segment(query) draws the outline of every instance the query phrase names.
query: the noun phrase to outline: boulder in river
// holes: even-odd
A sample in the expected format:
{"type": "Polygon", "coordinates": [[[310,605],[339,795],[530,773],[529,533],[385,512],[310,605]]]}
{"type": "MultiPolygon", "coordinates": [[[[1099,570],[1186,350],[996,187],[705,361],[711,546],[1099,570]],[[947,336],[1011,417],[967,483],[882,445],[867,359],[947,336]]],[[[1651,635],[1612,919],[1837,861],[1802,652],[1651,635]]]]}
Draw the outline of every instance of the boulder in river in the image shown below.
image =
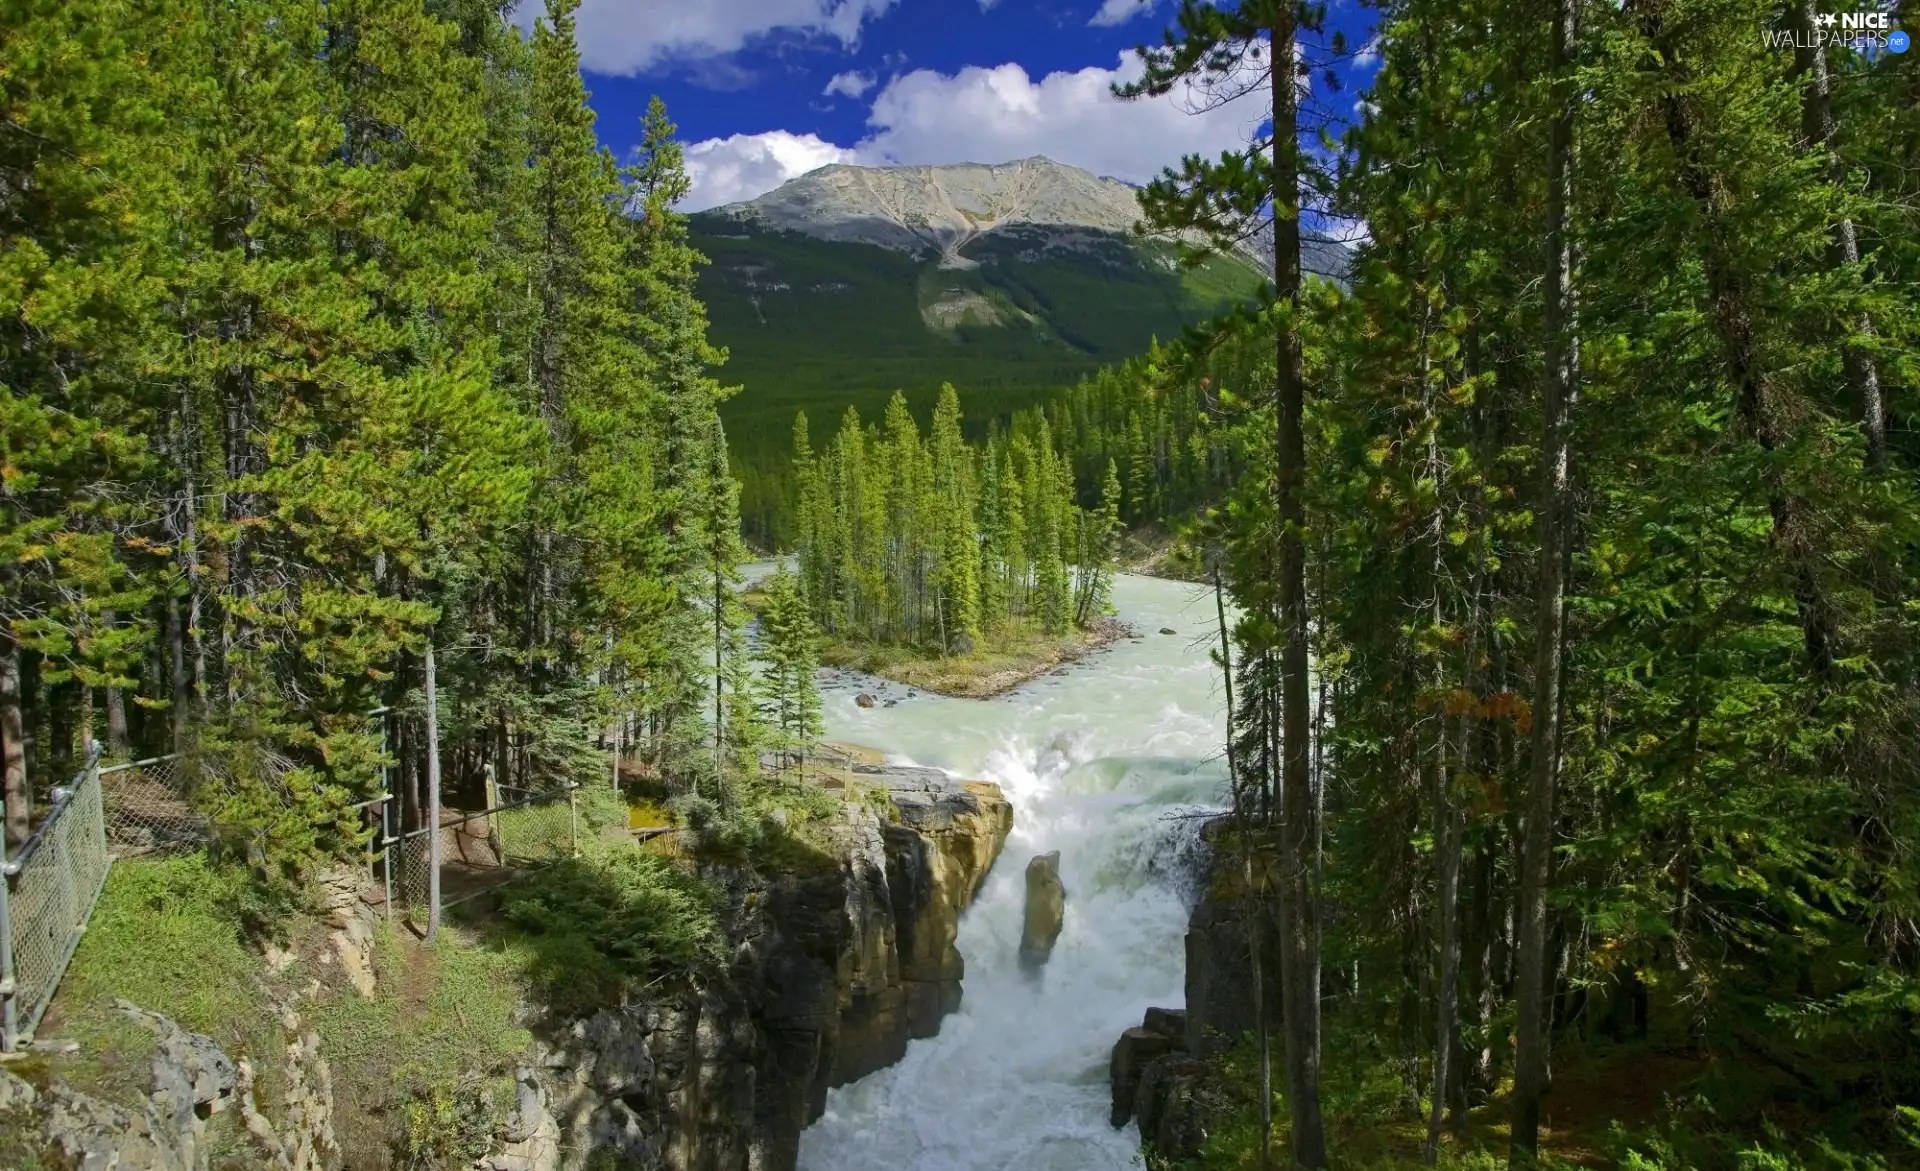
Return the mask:
{"type": "Polygon", "coordinates": [[[1065,892],[1059,873],[1060,853],[1056,851],[1032,858],[1026,869],[1026,896],[1022,938],[1019,953],[1020,965],[1029,973],[1037,972],[1047,961],[1063,927],[1065,892]]]}
{"type": "Polygon", "coordinates": [[[855,701],[856,705],[864,709],[873,708],[877,702],[874,696],[868,693],[863,692],[855,696],[855,701]]]}
{"type": "Polygon", "coordinates": [[[1149,1008],[1142,1025],[1126,1030],[1113,1048],[1110,1061],[1111,1104],[1110,1121],[1114,1127],[1122,1127],[1135,1115],[1144,1073],[1150,1065],[1161,1058],[1184,1053],[1186,1024],[1184,1010],[1149,1008]]]}
{"type": "Polygon", "coordinates": [[[1158,630],[1161,635],[1174,635],[1178,632],[1174,628],[1168,627],[1163,627],[1158,630]]]}

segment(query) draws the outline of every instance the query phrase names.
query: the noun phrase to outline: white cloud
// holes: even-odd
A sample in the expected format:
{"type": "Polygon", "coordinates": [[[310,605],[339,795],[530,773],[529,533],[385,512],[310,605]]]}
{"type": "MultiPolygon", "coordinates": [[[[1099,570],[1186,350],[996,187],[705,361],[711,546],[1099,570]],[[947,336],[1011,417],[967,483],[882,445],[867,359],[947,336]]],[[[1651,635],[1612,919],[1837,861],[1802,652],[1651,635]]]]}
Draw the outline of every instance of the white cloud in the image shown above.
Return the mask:
{"type": "Polygon", "coordinates": [[[1350,69],[1357,71],[1370,68],[1378,63],[1381,57],[1381,47],[1378,37],[1371,39],[1352,56],[1350,63],[1350,69]]]}
{"type": "Polygon", "coordinates": [[[855,71],[848,71],[837,74],[833,77],[822,92],[826,95],[841,95],[851,98],[859,98],[875,85],[876,81],[872,74],[855,71]]]}
{"type": "Polygon", "coordinates": [[[1090,25],[1098,27],[1115,27],[1121,25],[1150,10],[1156,6],[1157,0],[1104,0],[1101,7],[1089,21],[1090,25]]]}
{"type": "Polygon", "coordinates": [[[1144,182],[1188,152],[1212,155],[1242,145],[1263,118],[1258,100],[1198,113],[1200,99],[1190,92],[1123,103],[1110,93],[1111,84],[1139,77],[1139,58],[1127,52],[1112,69],[1092,67],[1031,78],[1019,64],[965,68],[952,76],[922,69],[894,78],[875,96],[868,118],[870,133],[851,147],[841,147],[814,136],[777,131],[696,142],[686,149],[694,189],[682,210],[697,210],[757,196],[802,173],[833,162],[927,164],[964,162],[997,163],[1038,155],[1131,182],[1144,182]]]}
{"type": "Polygon", "coordinates": [[[779,130],[750,135],[740,134],[693,143],[686,148],[686,165],[691,184],[690,196],[679,206],[682,211],[695,211],[756,197],[797,176],[831,163],[855,161],[855,153],[825,141],[814,134],[798,135],[779,130]]]}
{"type": "MultiPolygon", "coordinates": [[[[634,76],[670,58],[705,58],[736,52],[754,37],[779,31],[834,38],[847,47],[857,42],[864,23],[888,10],[896,0],[585,0],[576,15],[583,67],[592,72],[634,76]]],[[[543,0],[520,0],[514,20],[525,29],[546,11],[543,0]]]]}
{"type": "Polygon", "coordinates": [[[1200,103],[1190,92],[1124,103],[1110,93],[1111,84],[1139,77],[1139,58],[1126,52],[1113,70],[1094,67],[1031,78],[1019,64],[966,68],[951,76],[923,69],[896,78],[876,97],[868,120],[873,132],[857,146],[862,160],[912,163],[999,162],[1041,154],[1100,174],[1141,182],[1190,151],[1211,154],[1242,143],[1261,117],[1258,101],[1194,114],[1200,103]]]}

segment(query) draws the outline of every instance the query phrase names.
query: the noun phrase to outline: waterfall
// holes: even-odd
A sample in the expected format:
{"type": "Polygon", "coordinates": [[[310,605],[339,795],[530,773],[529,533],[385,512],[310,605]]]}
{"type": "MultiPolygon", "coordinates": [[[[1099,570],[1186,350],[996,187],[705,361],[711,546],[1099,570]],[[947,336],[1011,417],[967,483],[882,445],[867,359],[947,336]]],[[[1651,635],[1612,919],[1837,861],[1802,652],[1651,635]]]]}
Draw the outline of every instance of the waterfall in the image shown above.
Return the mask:
{"type": "Polygon", "coordinates": [[[801,1139],[800,1171],[1116,1171],[1136,1165],[1137,1134],[1108,1126],[1107,1062],[1112,1043],[1150,1005],[1177,1007],[1183,1003],[1183,941],[1199,820],[1225,786],[1218,753],[1225,727],[1217,671],[1205,653],[1212,597],[1177,583],[1123,577],[1115,595],[1122,616],[1142,632],[1060,678],[1047,676],[1004,698],[983,702],[918,696],[887,709],[858,709],[847,691],[828,696],[829,736],[870,744],[903,760],[996,781],[1015,806],[1015,826],[1005,851],[962,923],[958,943],[966,964],[963,1005],[932,1039],[915,1042],[900,1064],[832,1092],[825,1115],[801,1139]],[[1044,971],[1032,977],[1018,963],[1027,859],[1058,849],[1068,904],[1063,932],[1044,971]],[[1185,625],[1184,635],[1152,632],[1185,625]]]}

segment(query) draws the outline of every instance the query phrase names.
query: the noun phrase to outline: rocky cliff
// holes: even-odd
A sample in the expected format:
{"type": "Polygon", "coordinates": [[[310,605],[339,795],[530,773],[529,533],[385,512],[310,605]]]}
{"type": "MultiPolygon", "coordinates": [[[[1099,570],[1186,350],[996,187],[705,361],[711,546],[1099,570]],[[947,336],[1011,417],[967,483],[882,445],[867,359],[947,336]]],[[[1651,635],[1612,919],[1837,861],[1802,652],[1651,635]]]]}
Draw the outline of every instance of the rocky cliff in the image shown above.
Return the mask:
{"type": "MultiPolygon", "coordinates": [[[[486,1151],[473,1166],[486,1171],[572,1171],[613,1167],[645,1171],[793,1171],[801,1131],[821,1115],[828,1091],[899,1060],[912,1038],[931,1036],[960,1001],[963,964],[955,943],[960,920],[1012,829],[1012,809],[995,785],[951,779],[936,770],[860,764],[835,783],[847,796],[811,863],[766,871],[714,868],[707,876],[724,890],[730,962],[702,980],[646,989],[575,1020],[529,1020],[537,1041],[512,1074],[511,1091],[476,1123],[486,1151]]],[[[77,1164],[134,1171],[203,1171],[211,1164],[207,1120],[236,1102],[241,1123],[222,1133],[243,1152],[212,1158],[212,1167],[270,1166],[292,1171],[329,1171],[341,1165],[326,1055],[289,1003],[280,1009],[288,1044],[269,1107],[255,1108],[249,1059],[129,1004],[122,1010],[156,1034],[150,1097],[126,1103],[105,1102],[43,1075],[24,1080],[0,1067],[0,1166],[77,1164]]],[[[366,932],[353,929],[364,906],[344,926],[333,916],[331,946],[346,954],[366,932]]],[[[389,1102],[389,1112],[411,1112],[416,1102],[389,1102]]]]}
{"type": "Polygon", "coordinates": [[[827,1091],[898,1061],[912,1038],[931,1036],[960,1001],[963,964],[955,944],[960,919],[998,855],[1012,824],[1011,807],[992,784],[952,780],[936,770],[856,764],[853,779],[885,801],[849,800],[834,836],[835,865],[765,878],[728,875],[734,959],[723,980],[600,1010],[542,1049],[539,1063],[519,1071],[520,1100],[491,1164],[492,1171],[585,1167],[587,1157],[610,1153],[620,1166],[650,1171],[792,1171],[801,1131],[824,1112],[827,1091]]]}
{"type": "MultiPolygon", "coordinates": [[[[1138,1121],[1143,1146],[1160,1156],[1175,1159],[1196,1155],[1205,1140],[1207,1126],[1195,1091],[1209,1072],[1206,1059],[1222,1053],[1255,1027],[1251,972],[1252,944],[1241,858],[1233,847],[1230,820],[1221,817],[1204,826],[1202,838],[1209,848],[1184,941],[1186,1009],[1181,1012],[1149,1008],[1141,1026],[1126,1030],[1115,1044],[1110,1065],[1113,1126],[1138,1121]]],[[[1277,1023],[1281,997],[1278,925],[1269,914],[1272,900],[1260,900],[1254,913],[1268,915],[1261,923],[1262,982],[1267,1009],[1277,1023]]],[[[1270,869],[1256,855],[1255,880],[1270,869]]]]}
{"type": "Polygon", "coordinates": [[[942,267],[966,268],[978,263],[963,253],[967,246],[986,235],[1026,228],[1052,229],[1062,244],[1071,245],[1071,228],[1124,237],[1141,217],[1134,187],[1038,156],[1006,163],[866,167],[835,164],[809,172],[752,201],[721,207],[711,215],[840,242],[865,243],[915,253],[928,249],[940,255],[942,267]]]}

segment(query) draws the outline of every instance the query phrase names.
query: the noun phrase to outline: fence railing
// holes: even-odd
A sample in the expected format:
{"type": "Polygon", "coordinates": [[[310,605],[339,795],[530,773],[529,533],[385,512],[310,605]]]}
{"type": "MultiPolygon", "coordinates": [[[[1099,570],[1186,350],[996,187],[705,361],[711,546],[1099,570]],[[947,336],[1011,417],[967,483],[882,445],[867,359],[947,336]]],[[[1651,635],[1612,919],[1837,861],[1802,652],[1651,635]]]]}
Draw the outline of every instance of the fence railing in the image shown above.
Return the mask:
{"type": "MultiPolygon", "coordinates": [[[[438,828],[441,849],[442,907],[454,905],[493,888],[503,879],[576,853],[579,845],[578,819],[574,799],[577,782],[536,791],[496,785],[487,779],[485,809],[468,812],[445,810],[438,828]]],[[[433,831],[427,826],[396,835],[382,861],[391,868],[393,898],[408,909],[425,907],[430,900],[433,831]]]]}
{"type": "Polygon", "coordinates": [[[52,804],[45,818],[9,857],[0,836],[0,1052],[11,1052],[30,1041],[77,947],[113,859],[107,847],[99,768],[100,744],[91,744],[86,765],[67,787],[54,789],[52,804]]]}
{"type": "MultiPolygon", "coordinates": [[[[178,753],[100,768],[98,743],[93,744],[87,764],[68,787],[54,789],[51,808],[31,835],[9,854],[0,838],[0,1037],[0,1052],[13,1052],[30,1042],[74,954],[114,859],[179,853],[208,848],[215,836],[206,786],[226,786],[222,774],[178,753]]],[[[495,786],[488,778],[484,810],[444,810],[440,823],[442,907],[476,896],[521,873],[576,853],[580,843],[573,782],[538,791],[495,786]]],[[[426,908],[430,899],[433,832],[428,826],[400,833],[393,794],[386,792],[358,804],[372,828],[366,860],[370,876],[386,890],[385,910],[426,908]]]]}
{"type": "Polygon", "coordinates": [[[173,853],[201,849],[212,839],[212,821],[190,797],[188,761],[179,754],[171,754],[99,769],[107,842],[115,857],[173,853]]]}

